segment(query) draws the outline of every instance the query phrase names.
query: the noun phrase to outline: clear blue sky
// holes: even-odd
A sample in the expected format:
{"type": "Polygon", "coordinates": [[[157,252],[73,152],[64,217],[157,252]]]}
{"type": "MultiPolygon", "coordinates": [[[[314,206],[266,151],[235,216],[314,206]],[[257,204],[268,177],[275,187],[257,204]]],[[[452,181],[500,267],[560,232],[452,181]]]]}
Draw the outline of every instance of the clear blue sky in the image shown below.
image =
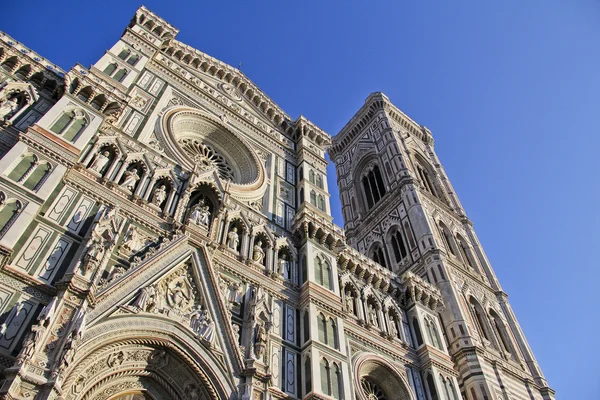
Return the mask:
{"type": "MultiPolygon", "coordinates": [[[[463,1],[245,1],[234,2],[218,1],[148,1],[145,5],[181,30],[178,39],[232,65],[243,64],[242,70],[293,118],[303,114],[332,135],[338,132],[373,91],[383,91],[404,112],[433,131],[437,152],[483,244],[547,378],[560,399],[600,399],[599,369],[592,357],[600,357],[598,341],[600,322],[597,300],[599,267],[594,250],[598,244],[600,221],[598,210],[599,186],[598,128],[600,81],[600,2],[591,0],[463,1]]],[[[119,37],[140,3],[128,1],[3,1],[0,16],[1,29],[66,69],[78,61],[86,66],[96,61],[119,37]]],[[[337,224],[342,224],[336,190],[331,191],[337,224]]],[[[330,188],[336,188],[334,173],[329,175],[330,188]]]]}

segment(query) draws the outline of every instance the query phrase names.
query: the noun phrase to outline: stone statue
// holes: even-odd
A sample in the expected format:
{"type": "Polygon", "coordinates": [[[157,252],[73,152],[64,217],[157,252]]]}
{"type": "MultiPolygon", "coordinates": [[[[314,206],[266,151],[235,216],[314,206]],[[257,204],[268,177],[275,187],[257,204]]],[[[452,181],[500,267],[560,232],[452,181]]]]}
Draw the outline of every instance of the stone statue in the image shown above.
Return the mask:
{"type": "Polygon", "coordinates": [[[215,341],[216,337],[215,332],[215,325],[214,321],[210,317],[208,311],[200,306],[199,305],[192,315],[191,320],[191,326],[194,331],[198,337],[206,341],[208,344],[213,345],[215,341]]]}
{"type": "Polygon", "coordinates": [[[18,355],[17,354],[16,361],[17,365],[22,365],[26,359],[30,359],[33,355],[35,351],[36,343],[35,337],[36,335],[33,330],[27,334],[27,335],[24,339],[22,344],[22,348],[18,355]]]}
{"type": "Polygon", "coordinates": [[[252,256],[253,261],[258,263],[262,263],[264,258],[265,254],[262,248],[262,241],[259,240],[254,244],[253,249],[253,258],[252,256]]]}
{"type": "Polygon", "coordinates": [[[194,224],[199,225],[203,225],[208,227],[210,222],[210,211],[208,206],[202,198],[197,205],[193,209],[191,214],[190,219],[194,224]]]}
{"type": "Polygon", "coordinates": [[[287,257],[285,255],[278,259],[278,268],[277,273],[281,276],[283,277],[288,268],[288,262],[285,257],[287,257]]]}
{"type": "Polygon", "coordinates": [[[14,97],[10,99],[5,99],[0,105],[0,116],[3,120],[7,120],[10,118],[18,111],[19,107],[19,105],[18,98],[14,97]]]}
{"type": "Polygon", "coordinates": [[[265,327],[263,322],[259,322],[256,327],[255,339],[254,344],[254,354],[257,359],[261,359],[263,355],[266,346],[266,342],[267,336],[265,327]]]}
{"type": "Polygon", "coordinates": [[[145,239],[140,233],[137,227],[132,224],[127,231],[126,238],[122,245],[123,249],[127,250],[133,253],[135,253],[142,249],[145,244],[145,239]]]}
{"type": "Polygon", "coordinates": [[[393,337],[397,337],[398,335],[397,327],[396,326],[396,322],[394,318],[390,316],[389,321],[389,325],[388,323],[389,329],[389,335],[393,337]]]}
{"type": "Polygon", "coordinates": [[[107,150],[103,152],[98,154],[96,158],[91,165],[90,168],[93,171],[101,174],[109,161],[110,154],[107,150]]]}
{"type": "Polygon", "coordinates": [[[346,310],[349,312],[354,313],[354,300],[350,293],[349,295],[347,292],[345,300],[346,308],[346,310]]]}
{"type": "Polygon", "coordinates": [[[140,178],[138,174],[136,169],[132,169],[131,171],[126,171],[124,175],[125,177],[123,181],[119,186],[128,189],[129,191],[133,191],[137,182],[140,178]]]}
{"type": "Polygon", "coordinates": [[[156,303],[156,292],[155,287],[149,286],[147,287],[141,288],[138,296],[136,300],[133,304],[133,308],[138,311],[150,312],[155,309],[156,303]]]}
{"type": "Polygon", "coordinates": [[[234,283],[229,286],[228,301],[233,304],[237,305],[241,303],[242,286],[238,283],[234,283]]]}
{"type": "Polygon", "coordinates": [[[236,251],[237,251],[239,242],[239,238],[238,231],[237,227],[233,227],[233,229],[229,232],[227,237],[228,247],[236,251]]]}
{"type": "Polygon", "coordinates": [[[368,322],[375,327],[378,327],[377,313],[374,307],[370,304],[369,303],[367,311],[368,317],[368,322]]]}
{"type": "Polygon", "coordinates": [[[153,197],[151,201],[152,203],[153,204],[160,207],[160,206],[165,200],[167,196],[166,188],[165,185],[161,185],[160,187],[156,189],[153,195],[153,197]]]}

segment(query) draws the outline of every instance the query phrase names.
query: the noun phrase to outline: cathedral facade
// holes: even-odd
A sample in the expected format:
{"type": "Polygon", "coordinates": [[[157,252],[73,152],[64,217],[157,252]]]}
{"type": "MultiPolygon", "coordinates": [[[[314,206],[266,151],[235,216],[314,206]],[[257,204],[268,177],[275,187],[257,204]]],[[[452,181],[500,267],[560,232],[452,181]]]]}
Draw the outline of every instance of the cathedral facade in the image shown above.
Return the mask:
{"type": "Polygon", "coordinates": [[[0,34],[0,397],[4,399],[140,399],[239,400],[306,399],[373,400],[548,400],[554,397],[464,211],[434,151],[432,133],[406,116],[381,93],[372,93],[350,122],[333,138],[304,117],[292,119],[240,71],[175,39],[179,30],[142,6],[118,41],[89,69],[79,64],[66,72],[4,33],[0,34]],[[326,173],[326,151],[336,165],[345,229],[332,223],[326,173]]]}

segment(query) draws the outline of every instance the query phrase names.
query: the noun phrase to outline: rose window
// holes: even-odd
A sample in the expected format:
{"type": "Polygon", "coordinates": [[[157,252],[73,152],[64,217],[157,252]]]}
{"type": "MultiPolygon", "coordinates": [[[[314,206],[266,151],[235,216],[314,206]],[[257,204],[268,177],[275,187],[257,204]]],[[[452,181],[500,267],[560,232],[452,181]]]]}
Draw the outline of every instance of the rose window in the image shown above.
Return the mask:
{"type": "Polygon", "coordinates": [[[200,171],[204,171],[212,169],[216,169],[221,178],[234,181],[234,174],[232,168],[224,157],[219,154],[209,146],[193,138],[182,138],[177,142],[181,147],[192,159],[196,168],[200,171]]]}
{"type": "Polygon", "coordinates": [[[384,392],[379,386],[378,384],[367,378],[361,378],[361,387],[368,400],[388,400],[388,398],[384,392]]]}

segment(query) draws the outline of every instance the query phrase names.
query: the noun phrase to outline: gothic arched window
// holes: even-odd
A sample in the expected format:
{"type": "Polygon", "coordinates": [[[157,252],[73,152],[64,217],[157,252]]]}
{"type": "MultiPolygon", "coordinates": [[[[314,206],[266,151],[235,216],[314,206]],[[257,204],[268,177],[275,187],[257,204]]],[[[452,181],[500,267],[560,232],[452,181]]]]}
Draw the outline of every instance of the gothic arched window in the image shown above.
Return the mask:
{"type": "Polygon", "coordinates": [[[375,245],[372,251],[371,258],[376,262],[382,266],[386,268],[387,268],[387,265],[385,257],[383,248],[378,244],[376,245],[375,245]]]}
{"type": "Polygon", "coordinates": [[[315,182],[315,174],[313,170],[311,170],[313,169],[309,170],[309,182],[312,184],[316,183],[315,182]]]}
{"type": "Polygon", "coordinates": [[[439,224],[439,230],[443,241],[446,248],[452,255],[456,256],[457,254],[454,240],[448,228],[441,222],[439,224]]]}
{"type": "Polygon", "coordinates": [[[362,184],[364,193],[368,208],[371,208],[385,195],[386,191],[382,176],[379,168],[376,164],[373,169],[369,171],[363,176],[362,180],[362,184]]]}
{"type": "Polygon", "coordinates": [[[319,194],[318,197],[318,208],[323,211],[325,211],[325,201],[324,196],[319,194]]]}
{"type": "Polygon", "coordinates": [[[327,395],[331,395],[331,384],[330,365],[327,360],[323,358],[320,363],[321,383],[321,391],[327,395]]]}
{"type": "Polygon", "coordinates": [[[128,72],[125,68],[121,69],[113,76],[113,79],[119,82],[122,82],[126,76],[128,72]]]}
{"type": "Polygon", "coordinates": [[[82,131],[87,125],[87,120],[84,113],[79,110],[74,110],[69,112],[63,112],[61,116],[57,119],[51,127],[50,130],[55,133],[62,136],[66,141],[73,141],[82,131]]]}
{"type": "Polygon", "coordinates": [[[317,206],[317,196],[315,191],[313,189],[310,193],[310,203],[315,206],[317,206]]]}
{"type": "Polygon", "coordinates": [[[305,395],[311,392],[312,388],[311,369],[311,361],[310,357],[307,357],[304,362],[304,379],[305,377],[304,386],[304,393],[305,395]]]}
{"type": "Polygon", "coordinates": [[[507,332],[506,327],[496,312],[490,309],[490,314],[491,324],[495,334],[503,349],[508,353],[512,353],[512,348],[510,340],[507,332]]]}
{"type": "Polygon", "coordinates": [[[438,400],[438,397],[437,392],[435,387],[434,378],[432,374],[428,373],[427,376],[426,380],[431,400],[438,400]]]}
{"type": "Polygon", "coordinates": [[[106,75],[111,76],[116,71],[117,67],[118,67],[116,63],[112,63],[108,65],[107,66],[103,71],[106,75]]]}
{"type": "Polygon", "coordinates": [[[131,54],[131,50],[129,49],[124,49],[119,53],[118,57],[123,60],[126,60],[129,56],[131,54]]]}
{"type": "Polygon", "coordinates": [[[470,248],[467,244],[465,240],[459,235],[457,235],[458,248],[464,262],[469,266],[473,268],[475,267],[473,256],[470,248]]]}
{"type": "Polygon", "coordinates": [[[331,290],[331,267],[328,262],[324,260],[320,257],[316,257],[314,262],[315,274],[315,282],[331,290]]]}
{"type": "Polygon", "coordinates": [[[2,237],[14,222],[22,208],[21,202],[13,199],[5,201],[4,195],[0,192],[0,237],[2,237]]]}
{"type": "Polygon", "coordinates": [[[419,323],[416,317],[413,317],[412,321],[413,329],[415,334],[415,338],[417,343],[417,346],[421,346],[423,343],[423,341],[420,328],[419,323]]]}
{"type": "Polygon", "coordinates": [[[399,262],[405,258],[408,254],[407,249],[402,236],[400,229],[398,229],[391,237],[393,251],[397,262],[399,262]]]}
{"type": "Polygon", "coordinates": [[[127,63],[131,65],[131,66],[135,66],[139,60],[140,58],[140,56],[136,54],[133,55],[127,59],[127,63]]]}
{"type": "Polygon", "coordinates": [[[482,338],[486,339],[486,340],[491,342],[482,308],[476,300],[471,296],[469,299],[469,305],[473,320],[477,330],[482,338]]]}

